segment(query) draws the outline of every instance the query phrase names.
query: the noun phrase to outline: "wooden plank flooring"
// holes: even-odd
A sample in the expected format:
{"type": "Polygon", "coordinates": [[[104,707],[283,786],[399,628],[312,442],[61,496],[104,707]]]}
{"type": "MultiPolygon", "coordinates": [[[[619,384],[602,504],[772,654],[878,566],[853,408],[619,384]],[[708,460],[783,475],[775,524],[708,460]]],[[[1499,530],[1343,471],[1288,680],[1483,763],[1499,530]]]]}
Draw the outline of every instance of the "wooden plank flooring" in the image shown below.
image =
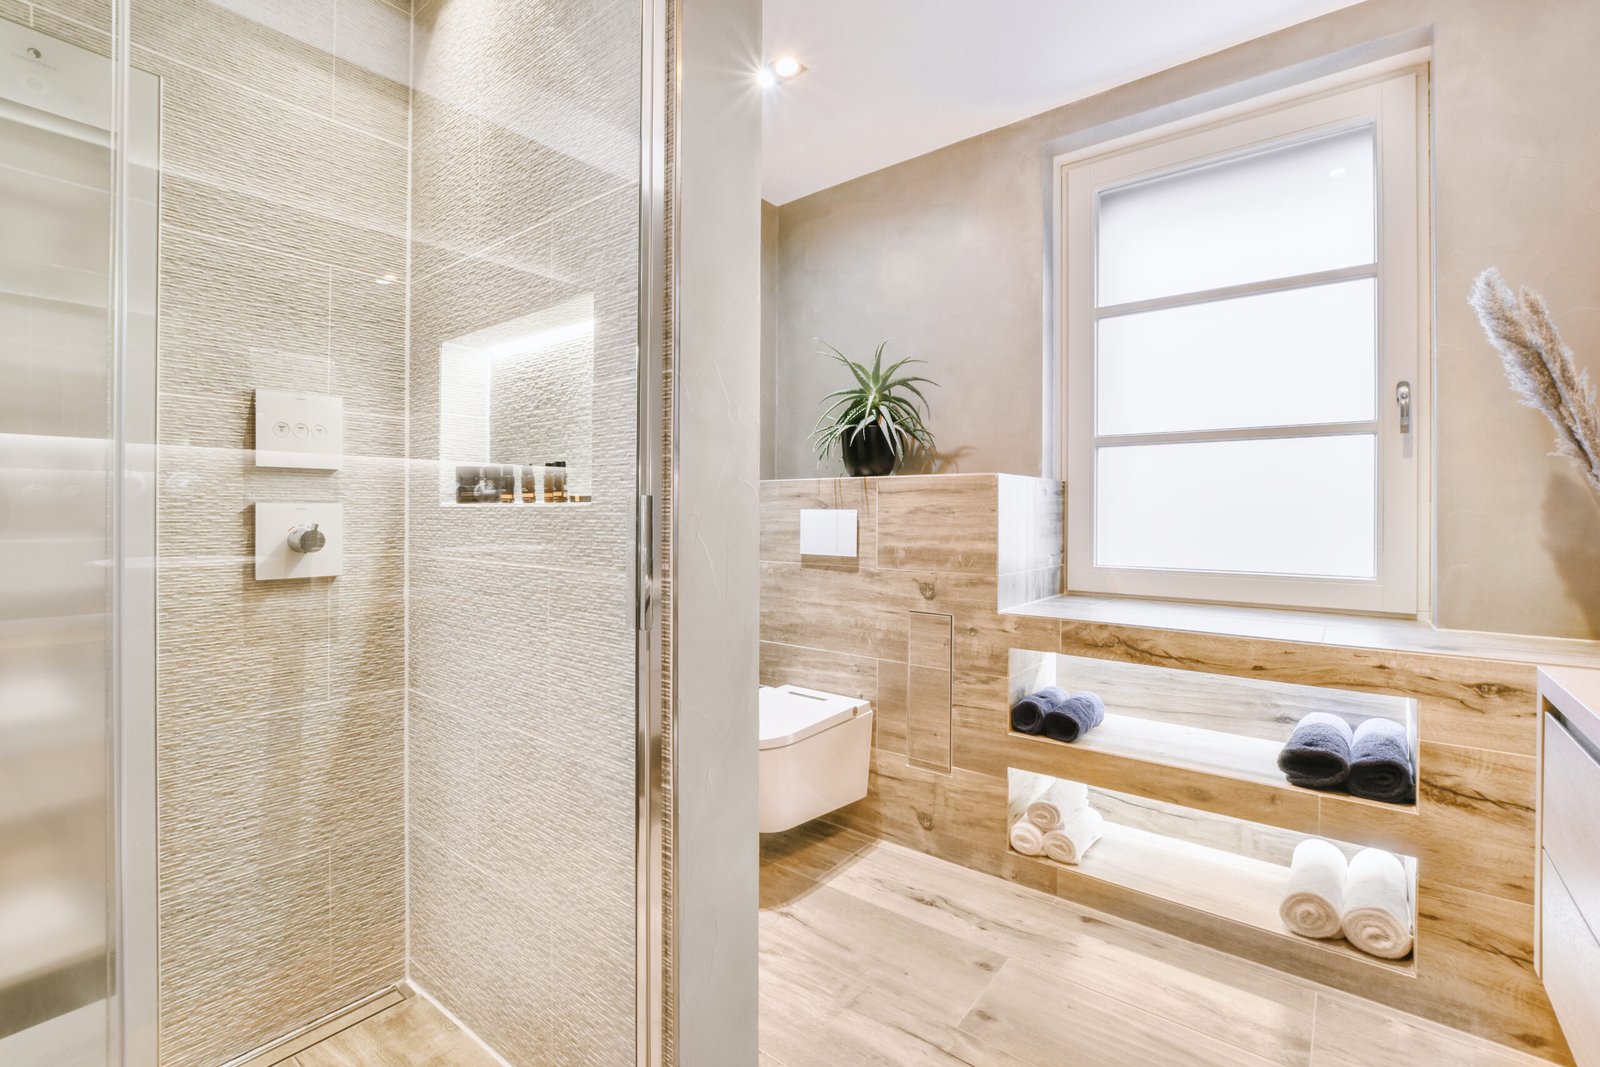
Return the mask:
{"type": "Polygon", "coordinates": [[[835,1067],[839,1064],[944,1067],[1191,1067],[1386,1067],[1394,1063],[1535,1067],[1541,1060],[1289,975],[1085,909],[1063,900],[847,830],[814,824],[763,841],[761,920],[761,1067],[835,1067]]]}
{"type": "MultiPolygon", "coordinates": [[[[1453,1067],[1540,1067],[1544,1061],[1231,956],[1088,910],[1067,901],[846,830],[815,824],[762,840],[760,1067],[1192,1067],[1389,1067],[1393,1064],[1449,1064],[1453,1067]]],[[[492,1067],[496,1062],[427,1000],[413,996],[287,1059],[288,1067],[492,1067]]]]}

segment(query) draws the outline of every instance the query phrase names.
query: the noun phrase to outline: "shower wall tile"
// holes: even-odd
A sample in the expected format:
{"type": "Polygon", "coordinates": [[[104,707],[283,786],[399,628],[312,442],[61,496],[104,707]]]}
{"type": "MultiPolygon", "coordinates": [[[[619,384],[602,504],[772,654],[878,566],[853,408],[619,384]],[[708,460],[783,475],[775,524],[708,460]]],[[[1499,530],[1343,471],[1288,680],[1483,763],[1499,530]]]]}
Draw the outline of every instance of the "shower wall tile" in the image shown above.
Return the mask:
{"type": "Polygon", "coordinates": [[[231,395],[255,387],[326,389],[328,383],[330,272],[322,263],[253,247],[217,241],[182,229],[174,220],[163,228],[160,274],[161,385],[164,391],[201,395],[220,391],[231,395]]]}
{"type": "Polygon", "coordinates": [[[224,187],[168,170],[161,177],[162,210],[171,220],[180,220],[184,228],[219,241],[293,255],[375,278],[394,273],[403,287],[407,259],[404,234],[379,231],[333,215],[301,210],[254,192],[224,187]]]}
{"type": "Polygon", "coordinates": [[[409,81],[410,7],[381,0],[337,0],[337,21],[334,76],[333,117],[401,145],[408,143],[410,94],[409,81]]]}
{"type": "Polygon", "coordinates": [[[188,968],[163,967],[159,988],[161,1003],[161,1063],[215,1065],[309,1022],[325,1011],[307,991],[333,986],[332,910],[329,897],[330,855],[325,849],[273,864],[164,890],[159,905],[163,956],[189,962],[188,968]]]}
{"type": "Polygon", "coordinates": [[[0,0],[0,17],[24,25],[30,24],[32,15],[32,9],[30,5],[19,0],[0,0]]]}
{"type": "Polygon", "coordinates": [[[200,0],[181,3],[145,3],[136,9],[130,26],[133,44],[234,84],[321,115],[331,115],[333,92],[335,6],[323,0],[276,0],[272,2],[224,5],[200,0]]]}
{"type": "MultiPolygon", "coordinates": [[[[408,11],[373,0],[297,0],[219,5],[195,0],[133,0],[133,62],[162,76],[162,216],[158,332],[160,409],[158,738],[162,915],[160,1025],[163,1067],[212,1067],[401,979],[405,964],[405,470],[408,11]],[[340,393],[346,400],[346,455],[339,471],[325,473],[255,468],[251,404],[258,386],[340,393]],[[340,578],[263,583],[253,580],[253,505],[288,500],[341,502],[347,541],[340,578]]],[[[59,0],[80,21],[85,0],[59,0]]]]}
{"type": "Polygon", "coordinates": [[[177,721],[168,721],[159,741],[163,772],[159,811],[168,840],[160,858],[166,883],[176,886],[198,871],[214,877],[232,877],[245,870],[269,866],[285,857],[336,847],[360,847],[370,851],[385,841],[400,842],[404,810],[403,781],[391,771],[403,757],[404,731],[403,692],[397,690],[284,709],[249,709],[225,705],[194,709],[177,721]]]}
{"type": "Polygon", "coordinates": [[[414,978],[513,1063],[611,1064],[630,1058],[633,1036],[634,631],[631,574],[635,504],[637,292],[637,48],[637,9],[564,0],[534,6],[490,0],[433,0],[417,7],[413,45],[413,256],[409,379],[411,479],[409,498],[411,730],[411,967],[414,978]],[[576,298],[592,299],[596,324],[585,400],[562,403],[554,393],[524,401],[553,403],[587,437],[594,502],[570,507],[440,506],[440,351],[452,339],[576,298]]]}
{"type": "Polygon", "coordinates": [[[242,192],[303,212],[330,217],[402,238],[406,231],[406,149],[195,70],[159,54],[135,46],[133,64],[162,76],[163,102],[162,150],[164,167],[226,190],[242,192]]]}

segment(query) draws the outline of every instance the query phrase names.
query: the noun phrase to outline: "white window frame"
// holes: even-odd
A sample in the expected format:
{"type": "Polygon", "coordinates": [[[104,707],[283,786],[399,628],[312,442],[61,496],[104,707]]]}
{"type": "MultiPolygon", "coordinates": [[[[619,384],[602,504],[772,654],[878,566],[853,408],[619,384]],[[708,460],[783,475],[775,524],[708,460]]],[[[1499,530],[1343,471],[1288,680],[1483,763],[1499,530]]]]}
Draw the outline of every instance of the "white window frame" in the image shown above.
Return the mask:
{"type": "MultiPolygon", "coordinates": [[[[1425,71],[1411,70],[1308,97],[1207,116],[1055,159],[1059,361],[1063,420],[1061,467],[1067,479],[1067,588],[1072,592],[1397,615],[1426,615],[1429,607],[1431,373],[1425,71]],[[1221,299],[1347,277],[1375,277],[1377,286],[1377,369],[1374,430],[1377,435],[1376,578],[1356,579],[1108,567],[1096,565],[1094,548],[1095,454],[1098,440],[1094,430],[1096,321],[1095,276],[1096,202],[1101,191],[1207,160],[1368,124],[1376,129],[1376,264],[1362,268],[1216,290],[1201,299],[1221,299]],[[1400,433],[1395,389],[1404,380],[1411,388],[1410,433],[1400,433]]],[[[1302,436],[1307,427],[1237,431],[1236,437],[1302,436]]],[[[1170,440],[1215,439],[1218,434],[1171,434],[1170,440]]],[[[1201,302],[1193,293],[1175,302],[1201,302]]]]}

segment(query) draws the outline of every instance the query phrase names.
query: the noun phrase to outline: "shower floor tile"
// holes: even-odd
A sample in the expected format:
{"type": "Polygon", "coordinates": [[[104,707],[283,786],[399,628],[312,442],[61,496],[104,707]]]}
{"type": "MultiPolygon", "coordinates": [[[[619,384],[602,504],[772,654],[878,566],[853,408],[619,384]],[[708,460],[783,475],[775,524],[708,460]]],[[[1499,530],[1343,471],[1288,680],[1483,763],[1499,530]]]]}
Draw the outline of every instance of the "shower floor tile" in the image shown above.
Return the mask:
{"type": "Polygon", "coordinates": [[[1070,902],[898,846],[819,823],[762,839],[760,1067],[836,1067],[840,1064],[943,1067],[1211,1067],[1385,1067],[1398,1062],[1466,1067],[1536,1067],[1544,1061],[1257,964],[1076,906],[1070,902]]]}
{"type": "Polygon", "coordinates": [[[498,1067],[497,1061],[429,1001],[415,995],[304,1050],[283,1063],[279,1067],[498,1067]]]}

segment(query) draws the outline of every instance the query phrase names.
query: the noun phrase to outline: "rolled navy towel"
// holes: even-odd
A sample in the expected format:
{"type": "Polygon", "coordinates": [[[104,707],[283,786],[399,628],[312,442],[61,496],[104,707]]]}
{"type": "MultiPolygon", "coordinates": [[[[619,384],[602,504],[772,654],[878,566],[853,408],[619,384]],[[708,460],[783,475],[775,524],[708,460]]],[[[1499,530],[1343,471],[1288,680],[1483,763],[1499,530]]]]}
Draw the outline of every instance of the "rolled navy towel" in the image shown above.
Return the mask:
{"type": "Polygon", "coordinates": [[[1314,789],[1332,789],[1346,782],[1350,774],[1352,735],[1351,727],[1343,718],[1329,713],[1313,712],[1303,717],[1296,726],[1289,740],[1279,754],[1277,763],[1291,784],[1314,789]]]}
{"type": "Polygon", "coordinates": [[[1085,733],[1102,723],[1105,712],[1104,703],[1098,695],[1087,692],[1078,692],[1070,695],[1057,706],[1046,711],[1044,716],[1043,733],[1053,740],[1070,743],[1075,741],[1085,733]]]}
{"type": "Polygon", "coordinates": [[[1395,803],[1409,803],[1415,798],[1415,776],[1411,760],[1406,728],[1400,723],[1388,719],[1372,718],[1364,721],[1354,731],[1351,749],[1350,769],[1347,787],[1352,794],[1364,798],[1395,803]]]}
{"type": "Polygon", "coordinates": [[[1056,862],[1072,865],[1078,864],[1089,849],[1103,834],[1104,820],[1100,813],[1091,807],[1082,807],[1072,813],[1062,825],[1045,833],[1043,837],[1043,850],[1045,855],[1056,862]]]}
{"type": "Polygon", "coordinates": [[[1037,735],[1043,732],[1044,719],[1047,713],[1068,699],[1067,693],[1058,687],[1047,686],[1018,700],[1011,709],[1011,721],[1013,730],[1029,734],[1037,735]]]}
{"type": "Polygon", "coordinates": [[[1059,828],[1076,811],[1085,807],[1088,801],[1088,788],[1085,784],[1067,780],[1051,779],[1045,789],[1030,803],[1025,813],[1026,817],[1042,831],[1047,832],[1059,828]]]}
{"type": "Polygon", "coordinates": [[[1015,851],[1028,856],[1038,856],[1044,851],[1044,833],[1027,818],[1021,818],[1012,824],[1008,835],[1010,844],[1015,851]]]}
{"type": "Polygon", "coordinates": [[[1410,954],[1413,942],[1409,893],[1409,879],[1402,863],[1396,856],[1383,850],[1370,848],[1361,850],[1350,862],[1345,887],[1342,926],[1345,937],[1358,949],[1383,959],[1401,959],[1410,954]]]}
{"type": "Polygon", "coordinates": [[[1295,847],[1279,915],[1291,931],[1303,937],[1322,939],[1339,936],[1342,927],[1345,889],[1348,864],[1343,852],[1329,842],[1316,838],[1308,838],[1295,847]]]}

